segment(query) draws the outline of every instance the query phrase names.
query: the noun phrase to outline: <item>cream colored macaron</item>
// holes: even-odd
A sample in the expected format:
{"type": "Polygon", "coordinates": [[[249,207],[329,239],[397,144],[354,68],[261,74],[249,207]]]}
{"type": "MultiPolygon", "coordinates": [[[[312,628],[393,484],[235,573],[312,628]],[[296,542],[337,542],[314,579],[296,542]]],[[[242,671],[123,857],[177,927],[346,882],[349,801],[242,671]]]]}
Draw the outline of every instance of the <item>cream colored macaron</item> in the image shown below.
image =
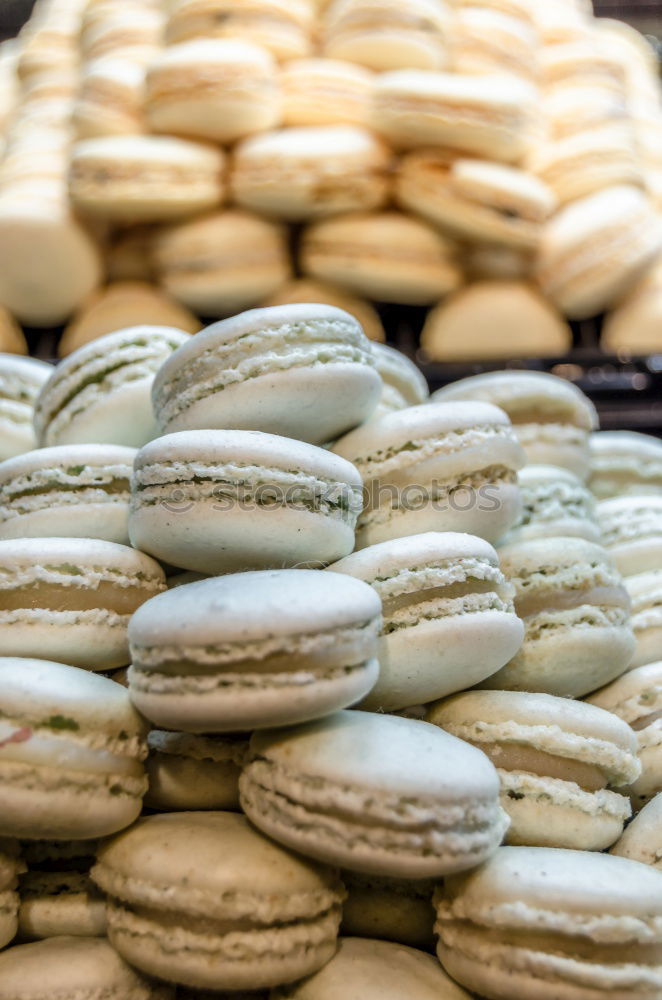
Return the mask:
{"type": "Polygon", "coordinates": [[[596,509],[604,544],[622,574],[627,577],[662,569],[662,495],[633,494],[615,497],[599,502],[596,509]]]}
{"type": "Polygon", "coordinates": [[[88,64],[82,73],[79,90],[73,113],[73,121],[78,139],[86,139],[109,135],[139,134],[144,131],[143,98],[145,71],[140,62],[110,54],[88,64]]]}
{"type": "Polygon", "coordinates": [[[589,440],[591,470],[588,485],[596,497],[601,500],[628,494],[641,494],[662,495],[662,443],[658,437],[629,431],[606,431],[592,434],[589,440]]]}
{"type": "Polygon", "coordinates": [[[641,810],[619,840],[611,849],[610,853],[616,855],[638,861],[662,870],[662,792],[660,792],[641,810]]]}
{"type": "Polygon", "coordinates": [[[253,0],[249,3],[244,0],[176,0],[170,7],[166,24],[165,41],[168,46],[192,39],[238,39],[266,48],[277,60],[287,60],[307,56],[312,50],[314,26],[314,6],[307,0],[253,0]]]}
{"type": "Polygon", "coordinates": [[[282,100],[282,121],[285,126],[312,126],[345,124],[366,125],[368,121],[373,75],[365,68],[351,62],[327,58],[311,58],[290,61],[282,67],[279,78],[282,100]]]}

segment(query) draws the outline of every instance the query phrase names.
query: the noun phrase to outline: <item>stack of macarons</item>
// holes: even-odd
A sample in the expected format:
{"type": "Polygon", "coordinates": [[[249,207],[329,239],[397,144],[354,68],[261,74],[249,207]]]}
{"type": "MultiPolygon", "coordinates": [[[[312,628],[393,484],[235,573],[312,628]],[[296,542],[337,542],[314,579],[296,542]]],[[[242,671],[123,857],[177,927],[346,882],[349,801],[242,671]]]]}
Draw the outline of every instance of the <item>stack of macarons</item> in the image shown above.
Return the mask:
{"type": "MultiPolygon", "coordinates": [[[[33,373],[28,360],[4,362],[8,373],[26,365],[22,418],[36,433],[0,465],[0,947],[0,997],[102,996],[331,1000],[350,988],[369,1000],[420,998],[526,1000],[538,994],[577,996],[576,982],[644,984],[651,998],[662,990],[657,958],[662,888],[654,826],[645,813],[630,834],[627,819],[659,791],[659,663],[626,672],[636,649],[658,648],[653,608],[645,610],[647,634],[632,633],[629,608],[639,595],[605,550],[592,493],[624,492],[638,472],[615,443],[612,467],[589,465],[600,450],[595,409],[577,388],[555,377],[503,372],[455,383],[431,399],[418,369],[396,350],[370,341],[353,314],[335,306],[295,301],[240,313],[194,334],[163,326],[120,329],[81,345],[56,366],[33,373]],[[470,959],[486,947],[491,957],[482,973],[470,959]]],[[[597,504],[640,503],[642,529],[654,534],[655,478],[649,474],[647,494],[597,504]]],[[[614,546],[617,563],[628,568],[632,553],[614,546]]]]}

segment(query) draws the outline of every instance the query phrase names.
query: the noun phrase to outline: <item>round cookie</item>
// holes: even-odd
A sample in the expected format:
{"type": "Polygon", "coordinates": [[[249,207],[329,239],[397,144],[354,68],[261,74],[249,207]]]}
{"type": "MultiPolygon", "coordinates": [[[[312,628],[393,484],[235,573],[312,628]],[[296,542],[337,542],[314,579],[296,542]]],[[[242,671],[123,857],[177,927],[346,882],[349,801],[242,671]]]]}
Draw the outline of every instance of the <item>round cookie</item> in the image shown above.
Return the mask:
{"type": "Polygon", "coordinates": [[[595,504],[589,491],[572,472],[557,466],[530,464],[518,472],[518,482],[522,499],[522,514],[502,543],[506,544],[542,537],[579,537],[600,545],[601,535],[595,516],[595,504]]]}
{"type": "Polygon", "coordinates": [[[314,26],[314,6],[306,0],[222,0],[179,0],[170,8],[166,26],[165,43],[169,45],[195,38],[240,39],[268,49],[277,60],[286,60],[306,56],[311,51],[314,26]]]}
{"type": "Polygon", "coordinates": [[[610,498],[599,503],[596,509],[598,523],[602,532],[603,542],[623,576],[633,576],[662,568],[662,495],[634,494],[610,498]]]}
{"type": "Polygon", "coordinates": [[[235,574],[189,584],[163,594],[133,616],[130,626],[131,667],[129,674],[131,697],[138,710],[159,726],[196,733],[235,732],[308,721],[361,700],[373,686],[378,675],[377,642],[381,620],[381,600],[367,584],[336,575],[330,577],[315,570],[298,569],[235,574]]]}
{"type": "Polygon", "coordinates": [[[662,870],[662,792],[656,795],[639,813],[616,844],[611,849],[611,854],[635,860],[662,870]]]}
{"type": "Polygon", "coordinates": [[[625,578],[625,586],[630,596],[632,608],[632,625],[636,642],[635,652],[630,665],[630,670],[646,664],[662,660],[662,568],[625,578]]]}
{"type": "Polygon", "coordinates": [[[98,845],[98,840],[66,842],[60,841],[23,841],[22,850],[28,869],[20,878],[19,936],[23,941],[71,935],[77,937],[104,937],[106,930],[105,900],[88,876],[98,845]]]}
{"type": "Polygon", "coordinates": [[[73,112],[72,119],[78,140],[110,135],[138,134],[144,131],[143,98],[145,71],[140,62],[122,58],[111,53],[88,64],[82,70],[79,90],[73,112]]]}
{"type": "Polygon", "coordinates": [[[288,62],[281,69],[279,81],[282,98],[282,123],[287,126],[314,126],[347,124],[367,126],[373,77],[368,70],[352,62],[326,58],[308,58],[288,62]]]}
{"type": "MultiPolygon", "coordinates": [[[[359,323],[368,338],[374,342],[383,342],[385,338],[384,328],[379,314],[371,303],[333,285],[308,278],[299,278],[288,282],[266,301],[262,305],[266,307],[306,303],[319,303],[333,306],[351,314],[359,323]]],[[[375,351],[374,357],[377,364],[379,360],[375,351]]]]}
{"type": "Polygon", "coordinates": [[[159,811],[204,810],[234,810],[239,808],[238,783],[240,772],[248,751],[248,736],[206,736],[164,731],[154,729],[148,735],[149,754],[146,764],[149,787],[145,797],[146,805],[159,811]]]}
{"type": "Polygon", "coordinates": [[[380,402],[371,419],[375,419],[393,411],[424,403],[429,399],[429,389],[426,378],[418,367],[407,355],[385,344],[375,344],[374,355],[377,370],[382,377],[383,387],[380,402]]]}
{"type": "Polygon", "coordinates": [[[4,460],[28,451],[37,445],[33,424],[34,404],[43,385],[47,382],[54,370],[51,364],[32,358],[20,358],[6,354],[0,354],[0,460],[4,460]]]}
{"type": "Polygon", "coordinates": [[[592,434],[589,439],[590,453],[590,475],[588,485],[596,497],[601,500],[628,494],[648,494],[662,496],[662,443],[659,438],[630,431],[605,431],[592,434]]]}

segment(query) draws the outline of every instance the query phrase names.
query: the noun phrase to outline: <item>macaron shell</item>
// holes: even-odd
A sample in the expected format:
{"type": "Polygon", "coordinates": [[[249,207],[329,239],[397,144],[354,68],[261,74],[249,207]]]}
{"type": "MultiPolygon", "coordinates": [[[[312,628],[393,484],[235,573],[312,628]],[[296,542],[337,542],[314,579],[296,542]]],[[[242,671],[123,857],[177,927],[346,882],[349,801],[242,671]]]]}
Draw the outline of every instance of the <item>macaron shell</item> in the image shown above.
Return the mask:
{"type": "Polygon", "coordinates": [[[19,933],[22,940],[46,939],[66,935],[78,937],[104,937],[106,932],[105,899],[88,880],[75,876],[70,885],[71,872],[49,872],[50,878],[45,878],[40,891],[38,878],[23,882],[19,918],[19,933]],[[26,884],[31,888],[26,895],[26,884]]]}
{"type": "Polygon", "coordinates": [[[610,853],[616,855],[638,861],[662,870],[662,793],[655,796],[638,814],[620,839],[611,849],[610,853]]]}
{"type": "MultiPolygon", "coordinates": [[[[237,741],[235,747],[227,745],[227,755],[220,752],[212,745],[209,750],[204,749],[213,742],[202,737],[199,751],[193,743],[193,752],[189,757],[184,753],[164,752],[159,749],[159,743],[150,744],[150,754],[146,763],[149,786],[145,799],[147,805],[160,811],[199,810],[239,810],[238,782],[243,758],[248,745],[246,741],[237,741]]],[[[226,747],[221,744],[221,751],[226,747]]]]}

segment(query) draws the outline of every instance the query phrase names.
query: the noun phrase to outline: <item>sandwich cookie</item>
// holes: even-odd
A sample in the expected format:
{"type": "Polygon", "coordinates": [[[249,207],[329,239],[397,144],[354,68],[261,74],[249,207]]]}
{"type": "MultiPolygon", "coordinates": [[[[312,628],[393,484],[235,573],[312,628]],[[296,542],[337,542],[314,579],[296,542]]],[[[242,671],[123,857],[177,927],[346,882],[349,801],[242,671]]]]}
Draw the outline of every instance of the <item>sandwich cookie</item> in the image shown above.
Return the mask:
{"type": "Polygon", "coordinates": [[[571,136],[588,133],[594,129],[599,129],[606,125],[615,125],[627,127],[630,121],[630,116],[625,93],[609,89],[595,83],[590,84],[582,83],[574,84],[569,81],[542,95],[542,108],[549,137],[554,140],[562,140],[571,136]]]}
{"type": "Polygon", "coordinates": [[[623,576],[631,576],[662,569],[662,495],[634,495],[618,496],[599,502],[596,509],[598,522],[603,536],[603,542],[623,576]]]}
{"type": "Polygon", "coordinates": [[[105,259],[106,275],[109,282],[145,282],[152,285],[155,275],[155,271],[152,259],[152,241],[156,227],[146,224],[116,228],[109,234],[105,248],[105,259]]]}
{"type": "Polygon", "coordinates": [[[528,159],[528,167],[538,178],[547,184],[557,197],[559,204],[563,205],[613,185],[624,185],[643,186],[643,177],[630,126],[627,122],[623,125],[608,125],[547,143],[542,143],[533,150],[528,159]]]}
{"type": "MultiPolygon", "coordinates": [[[[662,317],[662,267],[658,264],[650,269],[644,277],[614,309],[605,319],[600,340],[601,347],[607,352],[613,354],[635,354],[642,355],[658,353],[661,347],[660,324],[662,317]]],[[[651,195],[655,193],[651,187],[651,195]]]]}
{"type": "Polygon", "coordinates": [[[18,845],[15,841],[7,839],[0,839],[0,950],[9,944],[16,936],[18,925],[19,896],[17,891],[19,874],[25,870],[25,866],[19,855],[18,845]]]}
{"type": "Polygon", "coordinates": [[[33,425],[34,405],[41,389],[53,372],[53,365],[31,358],[20,358],[6,354],[0,354],[0,460],[4,460],[28,451],[37,446],[33,425]]]}
{"type": "Polygon", "coordinates": [[[624,68],[620,59],[604,45],[598,45],[588,37],[583,40],[569,41],[543,46],[541,53],[541,73],[544,89],[549,90],[569,84],[575,85],[579,83],[597,85],[620,93],[624,91],[625,77],[624,68]]]}
{"type": "Polygon", "coordinates": [[[556,309],[550,305],[531,283],[502,277],[495,280],[477,280],[460,289],[428,313],[421,336],[421,346],[429,360],[441,362],[476,361],[491,359],[509,360],[515,357],[560,357],[572,346],[572,331],[556,309]]]}
{"type": "Polygon", "coordinates": [[[374,357],[377,370],[382,378],[383,384],[381,399],[371,419],[376,419],[388,413],[427,402],[430,394],[427,381],[417,365],[400,351],[383,344],[375,344],[374,349],[374,357]]]}
{"type": "Polygon", "coordinates": [[[638,814],[619,840],[611,849],[610,853],[650,865],[662,871],[662,793],[658,793],[638,814]]]}
{"type": "Polygon", "coordinates": [[[249,819],[270,837],[308,856],[363,873],[413,879],[430,878],[476,866],[496,849],[507,827],[507,817],[498,804],[498,775],[483,753],[427,723],[396,716],[344,710],[304,726],[254,733],[250,746],[252,758],[240,777],[240,802],[249,819]]]}
{"type": "Polygon", "coordinates": [[[540,46],[537,32],[530,18],[521,16],[496,4],[485,4],[477,0],[470,0],[459,4],[455,19],[452,49],[452,67],[457,74],[478,75],[507,75],[524,82],[537,83],[540,69],[540,46]]]}
{"type": "Polygon", "coordinates": [[[0,540],[0,654],[4,657],[44,657],[92,670],[108,670],[129,663],[127,628],[131,615],[144,601],[165,589],[165,576],[160,566],[148,556],[125,545],[90,538],[29,537],[0,540]]]}
{"type": "Polygon", "coordinates": [[[177,0],[170,8],[166,26],[165,41],[168,46],[194,38],[213,39],[239,39],[267,49],[277,60],[288,60],[308,55],[312,47],[312,39],[314,28],[314,9],[309,0],[177,0]]]}
{"type": "Polygon", "coordinates": [[[325,444],[366,420],[377,406],[382,384],[374,365],[371,345],[353,316],[331,306],[303,304],[253,310],[214,324],[195,337],[161,367],[153,388],[153,407],[162,433],[209,428],[260,430],[316,444],[325,444]]]}
{"type": "Polygon", "coordinates": [[[498,670],[517,653],[525,632],[512,604],[513,591],[500,569],[497,554],[487,542],[466,534],[431,532],[382,542],[352,554],[329,567],[332,572],[347,574],[371,584],[383,604],[384,626],[378,649],[379,679],[360,706],[368,710],[389,712],[428,702],[471,686],[498,670]]]}
{"type": "Polygon", "coordinates": [[[642,666],[629,672],[611,684],[592,695],[588,700],[594,704],[614,713],[628,722],[637,735],[639,760],[641,764],[641,775],[628,790],[631,798],[633,808],[637,811],[662,790],[662,662],[642,666]]]}
{"type": "Polygon", "coordinates": [[[569,318],[579,320],[598,314],[618,301],[633,286],[654,260],[660,249],[660,226],[647,194],[638,187],[631,185],[618,185],[608,187],[568,204],[549,221],[544,230],[537,265],[537,278],[545,294],[569,318]]]}
{"type": "Polygon", "coordinates": [[[96,538],[128,545],[128,520],[131,476],[136,450],[116,445],[83,444],[58,446],[35,450],[0,463],[0,539],[42,536],[62,536],[96,538]]]}
{"type": "Polygon", "coordinates": [[[148,735],[149,754],[146,764],[149,787],[145,797],[145,805],[158,811],[207,810],[239,810],[238,780],[248,749],[248,737],[240,735],[206,736],[164,731],[154,729],[148,735]]]}
{"type": "Polygon", "coordinates": [[[325,565],[353,551],[355,525],[362,506],[361,476],[350,463],[319,447],[261,432],[197,430],[165,435],[142,448],[135,459],[128,529],[132,544],[171,565],[212,575],[248,569],[325,565]]]}
{"type": "MultiPolygon", "coordinates": [[[[289,281],[267,300],[261,304],[266,307],[295,304],[314,303],[329,305],[349,313],[357,320],[368,338],[374,342],[383,342],[385,338],[384,328],[378,312],[371,303],[331,284],[307,278],[300,278],[289,281]]],[[[375,352],[374,359],[377,365],[379,360],[375,352]]]]}
{"type": "Polygon", "coordinates": [[[506,666],[481,683],[481,688],[534,691],[570,698],[580,697],[615,679],[627,669],[634,651],[635,642],[629,619],[630,600],[620,575],[605,550],[580,537],[527,539],[500,549],[501,568],[515,588],[515,610],[524,621],[525,635],[521,649],[506,666]]]}
{"type": "Polygon", "coordinates": [[[357,702],[366,695],[378,678],[377,641],[381,624],[381,600],[364,582],[312,570],[280,570],[231,575],[197,582],[169,591],[134,615],[130,628],[132,664],[128,677],[133,704],[157,726],[194,733],[235,732],[308,721],[357,702]]]}
{"type": "Polygon", "coordinates": [[[291,221],[301,221],[339,213],[379,208],[387,200],[390,187],[389,174],[392,154],[383,142],[367,129],[351,125],[331,125],[286,128],[245,139],[234,150],[231,189],[235,200],[240,206],[264,215],[291,221]]]}
{"type": "Polygon", "coordinates": [[[169,355],[189,339],[188,335],[175,328],[147,326],[139,326],[118,331],[99,338],[80,348],[59,363],[42,389],[36,403],[34,419],[35,428],[40,444],[46,446],[92,442],[117,444],[139,447],[157,434],[150,396],[154,375],[169,355]]]}
{"type": "Polygon", "coordinates": [[[141,971],[181,984],[215,990],[260,989],[299,979],[321,968],[334,955],[344,890],[335,871],[299,857],[266,839],[239,814],[218,812],[162,814],[144,819],[102,848],[91,875],[108,896],[108,936],[114,948],[141,971]]]}
{"type": "Polygon", "coordinates": [[[145,131],[145,124],[143,108],[145,71],[141,62],[121,57],[111,53],[88,64],[82,71],[77,99],[73,111],[72,119],[78,140],[111,135],[139,134],[145,131]]]}
{"type": "Polygon", "coordinates": [[[590,473],[588,486],[599,500],[631,494],[648,494],[662,496],[662,442],[656,437],[629,431],[606,431],[593,434],[589,439],[590,451],[590,473]]]}
{"type": "Polygon", "coordinates": [[[432,225],[400,212],[391,210],[377,213],[351,213],[314,223],[303,231],[299,261],[304,273],[322,281],[329,281],[356,294],[379,301],[413,305],[430,305],[460,286],[462,273],[454,258],[455,248],[432,225]]]}
{"type": "Polygon", "coordinates": [[[329,58],[310,58],[290,61],[282,67],[279,78],[282,100],[282,123],[286,126],[356,125],[365,126],[368,122],[373,75],[366,69],[353,63],[329,58]]]}
{"type": "Polygon", "coordinates": [[[545,537],[578,537],[597,544],[601,543],[601,534],[595,518],[595,503],[590,492],[573,473],[559,467],[548,465],[528,465],[518,472],[518,480],[522,501],[522,514],[504,540],[504,544],[545,537]]]}
{"type": "Polygon", "coordinates": [[[445,0],[411,0],[406,6],[395,0],[334,0],[323,15],[321,38],[323,55],[332,59],[342,59],[365,66],[380,73],[389,70],[406,69],[440,70],[448,63],[448,49],[451,41],[450,30],[453,14],[445,0]]]}
{"type": "Polygon", "coordinates": [[[524,454],[513,433],[509,420],[503,411],[484,403],[439,404],[416,406],[386,415],[346,435],[335,443],[333,450],[354,464],[362,476],[364,485],[364,509],[357,522],[357,547],[361,548],[381,542],[429,531],[462,531],[495,542],[510,528],[519,515],[520,501],[516,471],[524,465],[524,454]]]}
{"type": "Polygon", "coordinates": [[[349,988],[357,991],[355,995],[365,1000],[399,1000],[405,996],[413,1000],[469,1000],[469,995],[450,979],[433,957],[413,948],[357,937],[340,938],[338,952],[321,971],[299,983],[274,991],[270,1000],[335,1000],[349,988]]]}
{"type": "Polygon", "coordinates": [[[432,401],[481,400],[489,402],[503,409],[511,419],[518,439],[525,451],[529,463],[555,465],[569,470],[584,482],[587,476],[589,460],[588,433],[597,427],[598,415],[592,402],[573,383],[546,373],[514,370],[488,373],[463,379],[445,386],[433,394],[432,401]]]}
{"type": "Polygon", "coordinates": [[[495,763],[501,783],[501,804],[512,820],[505,839],[511,844],[600,851],[610,846],[621,835],[632,810],[627,795],[610,790],[631,784],[640,775],[636,737],[629,725],[611,713],[588,704],[554,696],[517,691],[466,691],[430,707],[428,720],[482,750],[495,763]]]}
{"type": "Polygon", "coordinates": [[[403,69],[381,74],[376,81],[373,93],[371,121],[374,129],[397,147],[406,149],[429,146],[460,151],[500,162],[513,163],[520,160],[529,146],[534,123],[537,94],[535,88],[526,83],[507,76],[473,76],[409,69],[403,69]]]}
{"type": "Polygon", "coordinates": [[[257,304],[277,290],[292,276],[287,233],[281,225],[240,210],[229,209],[200,216],[161,228],[155,232],[151,246],[157,280],[177,300],[204,316],[230,315],[257,304]]]}
{"type": "Polygon", "coordinates": [[[156,983],[145,978],[123,960],[105,938],[59,936],[47,940],[16,946],[0,953],[0,1000],[12,1000],[19,996],[28,996],[37,1000],[62,1000],[75,997],[79,1000],[93,1000],[100,995],[115,1000],[174,1000],[174,992],[171,986],[156,983]]]}
{"type": "Polygon", "coordinates": [[[528,252],[536,250],[541,236],[542,225],[556,207],[556,198],[548,186],[530,173],[503,164],[471,159],[453,159],[446,151],[420,150],[406,155],[400,162],[396,183],[396,198],[403,207],[421,215],[455,238],[466,241],[502,246],[528,252]]]}
{"type": "Polygon", "coordinates": [[[72,149],[69,179],[69,194],[74,207],[79,211],[99,218],[122,222],[146,222],[168,220],[215,207],[223,200],[225,156],[219,148],[182,139],[150,135],[115,135],[78,141],[72,149]]]}
{"type": "Polygon", "coordinates": [[[360,937],[389,941],[430,952],[434,950],[432,893],[438,883],[436,879],[413,880],[364,875],[357,872],[343,871],[340,876],[347,890],[347,897],[343,905],[343,916],[340,933],[346,937],[360,937]]]}
{"type": "Polygon", "coordinates": [[[131,705],[128,693],[121,685],[93,673],[50,661],[0,657],[0,709],[1,715],[0,764],[3,792],[3,810],[0,819],[0,835],[38,840],[49,839],[84,840],[109,835],[131,824],[139,814],[147,784],[142,763],[146,755],[144,722],[131,705]]]}
{"type": "Polygon", "coordinates": [[[20,904],[19,915],[19,934],[23,941],[69,935],[77,937],[103,937],[106,932],[105,899],[88,876],[99,841],[25,841],[21,847],[28,869],[19,879],[20,904]]]}
{"type": "Polygon", "coordinates": [[[82,20],[80,43],[80,50],[84,62],[90,62],[111,54],[119,58],[143,63],[149,59],[160,45],[163,28],[163,13],[156,4],[138,4],[127,7],[123,4],[111,4],[85,10],[82,20]]]}
{"type": "Polygon", "coordinates": [[[450,878],[437,898],[438,955],[448,973],[466,988],[489,1000],[589,1000],[607,995],[619,1000],[652,1000],[662,989],[659,949],[662,933],[662,873],[629,859],[582,851],[524,847],[503,847],[479,869],[450,878]]]}
{"type": "Polygon", "coordinates": [[[130,280],[113,282],[99,290],[86,301],[67,325],[58,346],[58,356],[64,357],[93,340],[117,331],[140,326],[162,327],[173,328],[191,334],[198,332],[202,325],[195,315],[172,298],[164,291],[145,281],[130,280]]]}
{"type": "Polygon", "coordinates": [[[662,565],[659,569],[628,577],[624,581],[631,600],[632,610],[632,618],[631,622],[636,642],[635,652],[630,665],[630,670],[640,666],[662,660],[662,565]]]}

